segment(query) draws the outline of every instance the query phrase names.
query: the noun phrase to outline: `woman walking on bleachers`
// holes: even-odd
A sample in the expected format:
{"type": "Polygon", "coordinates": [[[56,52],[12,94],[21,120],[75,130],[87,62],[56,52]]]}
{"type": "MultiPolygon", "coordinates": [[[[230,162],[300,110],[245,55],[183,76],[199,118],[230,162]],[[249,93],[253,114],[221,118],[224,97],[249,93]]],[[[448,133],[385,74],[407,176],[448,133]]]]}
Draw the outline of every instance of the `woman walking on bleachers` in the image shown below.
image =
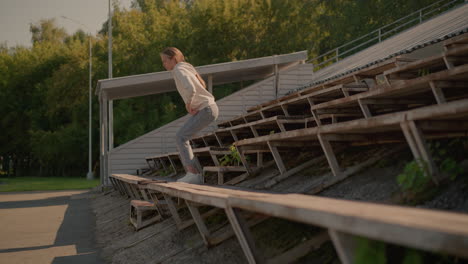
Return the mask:
{"type": "Polygon", "coordinates": [[[181,51],[174,47],[167,47],[160,54],[165,69],[171,72],[175,81],[177,89],[185,104],[187,112],[191,115],[188,120],[179,130],[176,135],[176,143],[182,163],[186,171],[186,175],[178,180],[183,182],[199,184],[203,183],[201,172],[197,169],[192,149],[190,145],[189,140],[197,133],[217,119],[219,111],[214,98],[212,94],[206,89],[206,85],[204,81],[193,66],[185,61],[184,56],[181,51]]]}

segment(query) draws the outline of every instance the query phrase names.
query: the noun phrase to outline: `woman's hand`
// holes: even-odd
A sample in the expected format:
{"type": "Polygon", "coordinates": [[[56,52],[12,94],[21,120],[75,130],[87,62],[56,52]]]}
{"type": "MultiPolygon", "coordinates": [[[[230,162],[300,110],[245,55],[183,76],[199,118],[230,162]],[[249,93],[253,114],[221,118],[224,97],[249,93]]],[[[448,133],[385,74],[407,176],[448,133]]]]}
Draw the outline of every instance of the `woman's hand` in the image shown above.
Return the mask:
{"type": "Polygon", "coordinates": [[[187,112],[191,115],[196,115],[198,112],[198,110],[194,109],[192,109],[189,103],[185,105],[186,107],[187,112]]]}

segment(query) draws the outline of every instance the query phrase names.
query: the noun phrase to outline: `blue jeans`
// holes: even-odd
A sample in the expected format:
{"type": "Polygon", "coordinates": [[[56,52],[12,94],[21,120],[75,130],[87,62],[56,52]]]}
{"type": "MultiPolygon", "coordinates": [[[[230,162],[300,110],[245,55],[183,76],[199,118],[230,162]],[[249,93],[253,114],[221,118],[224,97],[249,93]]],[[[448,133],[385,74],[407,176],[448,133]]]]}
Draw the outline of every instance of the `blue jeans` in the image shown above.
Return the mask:
{"type": "Polygon", "coordinates": [[[217,105],[215,104],[206,107],[200,110],[196,115],[190,116],[187,122],[180,128],[176,134],[176,145],[178,149],[181,160],[184,167],[191,166],[197,168],[194,158],[194,155],[189,140],[196,134],[218,118],[219,111],[217,105]]]}

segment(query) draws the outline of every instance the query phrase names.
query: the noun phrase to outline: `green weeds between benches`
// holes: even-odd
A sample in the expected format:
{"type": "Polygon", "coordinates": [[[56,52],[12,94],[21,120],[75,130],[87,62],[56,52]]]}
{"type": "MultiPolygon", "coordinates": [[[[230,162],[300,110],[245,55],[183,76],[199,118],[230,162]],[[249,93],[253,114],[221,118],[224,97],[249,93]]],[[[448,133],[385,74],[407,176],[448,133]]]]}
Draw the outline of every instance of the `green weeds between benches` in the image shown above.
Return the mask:
{"type": "Polygon", "coordinates": [[[51,190],[68,190],[85,189],[89,189],[95,187],[99,185],[99,179],[89,180],[85,178],[57,177],[17,177],[13,178],[0,178],[0,192],[32,191],[51,190]]]}

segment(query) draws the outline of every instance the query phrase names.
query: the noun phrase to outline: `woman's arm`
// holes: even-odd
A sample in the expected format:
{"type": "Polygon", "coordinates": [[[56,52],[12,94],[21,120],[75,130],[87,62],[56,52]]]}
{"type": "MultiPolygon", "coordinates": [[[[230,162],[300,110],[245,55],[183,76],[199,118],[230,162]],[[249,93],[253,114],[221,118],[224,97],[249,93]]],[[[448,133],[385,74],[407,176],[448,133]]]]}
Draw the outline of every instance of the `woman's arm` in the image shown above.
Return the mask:
{"type": "Polygon", "coordinates": [[[194,115],[198,113],[198,110],[196,109],[192,109],[190,105],[190,103],[188,103],[184,106],[186,106],[186,109],[189,114],[194,115]]]}
{"type": "Polygon", "coordinates": [[[187,91],[189,96],[186,100],[186,111],[193,115],[197,113],[199,111],[196,109],[192,109],[191,106],[194,97],[196,92],[195,85],[200,85],[198,78],[191,72],[187,69],[180,67],[175,71],[175,75],[182,85],[184,90],[187,91]]]}

